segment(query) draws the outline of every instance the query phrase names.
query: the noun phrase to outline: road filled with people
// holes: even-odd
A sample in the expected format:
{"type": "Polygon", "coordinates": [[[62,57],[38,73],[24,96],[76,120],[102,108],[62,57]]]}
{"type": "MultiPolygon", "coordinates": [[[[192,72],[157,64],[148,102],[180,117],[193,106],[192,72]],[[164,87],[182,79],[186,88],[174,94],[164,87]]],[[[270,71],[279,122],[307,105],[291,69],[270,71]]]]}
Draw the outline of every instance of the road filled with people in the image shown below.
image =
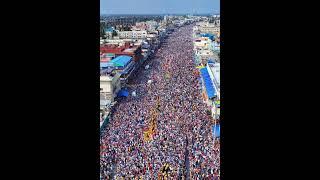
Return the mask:
{"type": "Polygon", "coordinates": [[[203,101],[200,79],[195,66],[193,58],[192,25],[187,25],[176,30],[168,37],[155,54],[153,58],[148,61],[148,69],[141,68],[133,80],[129,82],[128,89],[130,93],[135,92],[135,96],[130,95],[119,100],[112,115],[110,122],[103,132],[100,142],[100,176],[104,179],[220,179],[220,144],[219,139],[213,139],[212,130],[213,120],[211,116],[207,113],[208,107],[203,101]]]}

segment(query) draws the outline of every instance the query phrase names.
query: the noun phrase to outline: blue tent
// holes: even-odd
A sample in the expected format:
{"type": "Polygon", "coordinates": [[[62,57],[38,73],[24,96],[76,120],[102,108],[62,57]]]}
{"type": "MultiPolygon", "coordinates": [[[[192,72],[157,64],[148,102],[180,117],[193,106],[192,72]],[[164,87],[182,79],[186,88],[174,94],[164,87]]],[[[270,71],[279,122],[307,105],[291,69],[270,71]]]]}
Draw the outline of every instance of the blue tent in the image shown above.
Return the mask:
{"type": "Polygon", "coordinates": [[[121,90],[118,92],[118,96],[121,97],[127,97],[129,94],[129,92],[125,90],[121,90]]]}
{"type": "Polygon", "coordinates": [[[200,72],[202,77],[204,81],[204,83],[208,97],[211,98],[215,97],[216,95],[215,88],[214,90],[213,84],[212,82],[209,74],[207,68],[204,68],[200,69],[200,72]]]}
{"type": "Polygon", "coordinates": [[[220,125],[215,125],[217,126],[212,126],[212,135],[215,137],[220,137],[220,125]]]}

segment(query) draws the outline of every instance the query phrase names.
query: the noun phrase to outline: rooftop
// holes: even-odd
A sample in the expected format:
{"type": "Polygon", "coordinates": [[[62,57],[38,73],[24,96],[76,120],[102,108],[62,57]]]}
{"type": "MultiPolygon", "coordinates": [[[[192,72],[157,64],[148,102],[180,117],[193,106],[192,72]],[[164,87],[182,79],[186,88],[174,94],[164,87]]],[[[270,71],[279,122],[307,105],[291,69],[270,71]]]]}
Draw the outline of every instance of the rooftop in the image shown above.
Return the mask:
{"type": "Polygon", "coordinates": [[[129,48],[122,51],[124,52],[133,52],[138,48],[134,47],[136,48],[129,48]]]}
{"type": "Polygon", "coordinates": [[[107,27],[106,32],[113,32],[114,30],[114,28],[112,27],[108,28],[107,27]]]}
{"type": "Polygon", "coordinates": [[[123,45],[110,44],[106,44],[102,46],[100,46],[100,53],[118,54],[125,53],[131,54],[134,53],[135,50],[138,49],[139,46],[141,46],[141,42],[137,42],[139,41],[135,42],[130,42],[132,43],[127,42],[123,45]]]}
{"type": "Polygon", "coordinates": [[[125,66],[129,63],[132,58],[132,57],[124,55],[120,56],[119,56],[111,60],[110,62],[114,64],[114,66],[125,66]]]}
{"type": "Polygon", "coordinates": [[[214,78],[214,79],[217,83],[220,89],[220,63],[216,63],[218,62],[214,63],[209,63],[209,66],[213,74],[214,78]]]}
{"type": "MultiPolygon", "coordinates": [[[[104,76],[100,76],[100,81],[112,81],[113,77],[106,75],[102,75],[104,76]]],[[[100,95],[100,97],[101,97],[101,96],[100,95]]]]}

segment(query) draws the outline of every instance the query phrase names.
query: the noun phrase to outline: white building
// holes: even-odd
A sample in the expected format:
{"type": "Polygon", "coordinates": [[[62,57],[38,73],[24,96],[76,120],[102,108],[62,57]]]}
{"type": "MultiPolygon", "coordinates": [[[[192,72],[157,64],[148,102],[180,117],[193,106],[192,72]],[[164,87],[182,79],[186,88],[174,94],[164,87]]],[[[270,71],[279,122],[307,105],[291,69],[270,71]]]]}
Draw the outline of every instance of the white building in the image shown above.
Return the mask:
{"type": "Polygon", "coordinates": [[[212,44],[211,38],[210,40],[208,37],[201,37],[194,40],[194,50],[199,49],[203,49],[203,50],[212,48],[210,47],[212,44]]]}
{"type": "Polygon", "coordinates": [[[147,36],[147,31],[119,31],[118,34],[119,38],[122,39],[145,39],[147,36]]]}
{"type": "Polygon", "coordinates": [[[159,24],[155,21],[146,21],[147,31],[155,31],[158,25],[159,24]]]}
{"type": "Polygon", "coordinates": [[[219,119],[220,115],[220,63],[216,62],[214,63],[208,63],[206,67],[212,83],[217,96],[212,102],[211,100],[211,105],[210,105],[212,108],[212,115],[215,119],[219,119]]]}
{"type": "Polygon", "coordinates": [[[218,99],[220,99],[220,63],[216,62],[214,63],[208,63],[207,68],[209,74],[213,84],[216,92],[217,94],[218,99]]]}
{"type": "Polygon", "coordinates": [[[212,44],[212,50],[214,51],[218,51],[219,53],[220,49],[220,43],[219,42],[213,41],[212,44]]]}
{"type": "Polygon", "coordinates": [[[195,28],[194,27],[194,31],[196,29],[198,31],[202,33],[207,33],[216,34],[220,32],[220,20],[218,25],[216,25],[213,23],[205,22],[201,22],[197,23],[197,27],[195,28]]]}
{"type": "Polygon", "coordinates": [[[121,88],[120,78],[120,74],[118,72],[117,74],[113,76],[114,77],[108,75],[104,75],[100,76],[100,101],[103,100],[109,101],[110,103],[114,101],[114,99],[117,95],[117,94],[121,88]]]}

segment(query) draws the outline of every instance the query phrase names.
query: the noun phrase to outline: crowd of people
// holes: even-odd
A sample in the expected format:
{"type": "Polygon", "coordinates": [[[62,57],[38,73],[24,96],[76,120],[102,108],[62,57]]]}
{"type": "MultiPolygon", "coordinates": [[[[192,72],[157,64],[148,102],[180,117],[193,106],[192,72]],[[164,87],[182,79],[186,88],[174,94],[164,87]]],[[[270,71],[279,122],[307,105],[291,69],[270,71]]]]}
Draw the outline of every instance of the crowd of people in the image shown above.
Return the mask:
{"type": "Polygon", "coordinates": [[[152,59],[148,61],[150,68],[139,71],[136,77],[130,82],[128,90],[136,92],[136,96],[129,96],[120,100],[116,107],[112,115],[112,119],[106,128],[100,140],[101,147],[100,162],[101,171],[100,175],[102,179],[158,179],[164,176],[161,170],[165,167],[166,171],[165,176],[169,179],[183,179],[186,177],[193,179],[220,179],[220,144],[219,139],[213,139],[211,128],[213,124],[212,117],[206,113],[208,108],[204,102],[201,93],[200,77],[196,75],[196,70],[193,58],[192,25],[188,25],[180,28],[168,37],[152,59]],[[152,119],[152,113],[156,108],[158,112],[156,119],[156,129],[151,141],[145,141],[142,134],[152,119]]]}

